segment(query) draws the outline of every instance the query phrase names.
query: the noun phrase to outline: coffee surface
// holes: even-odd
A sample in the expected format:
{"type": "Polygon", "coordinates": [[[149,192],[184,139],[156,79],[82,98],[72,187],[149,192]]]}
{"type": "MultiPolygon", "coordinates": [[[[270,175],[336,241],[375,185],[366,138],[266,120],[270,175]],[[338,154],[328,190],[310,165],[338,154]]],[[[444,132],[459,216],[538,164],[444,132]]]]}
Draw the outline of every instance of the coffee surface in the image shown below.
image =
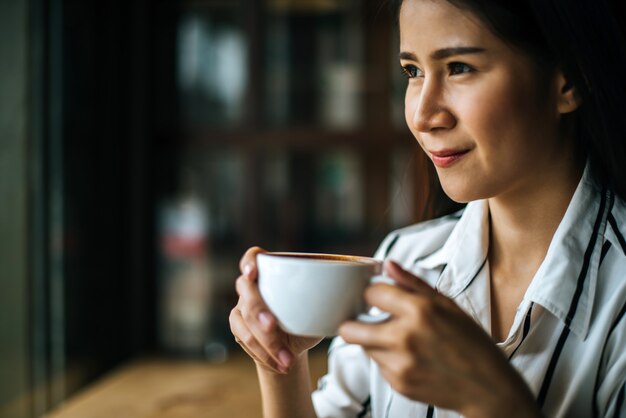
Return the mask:
{"type": "Polygon", "coordinates": [[[364,257],[344,255],[324,254],[291,253],[268,253],[268,255],[283,257],[307,259],[310,260],[316,260],[336,263],[345,264],[355,264],[359,265],[366,264],[373,264],[377,262],[376,260],[370,258],[364,257]]]}

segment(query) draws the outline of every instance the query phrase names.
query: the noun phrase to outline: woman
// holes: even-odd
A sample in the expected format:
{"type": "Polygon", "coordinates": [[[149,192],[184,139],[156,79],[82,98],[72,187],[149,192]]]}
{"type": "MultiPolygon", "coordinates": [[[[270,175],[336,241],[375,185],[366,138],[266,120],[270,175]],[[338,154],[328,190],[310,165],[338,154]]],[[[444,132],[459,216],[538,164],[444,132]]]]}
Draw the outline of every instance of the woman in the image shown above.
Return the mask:
{"type": "Polygon", "coordinates": [[[469,202],[464,211],[391,233],[376,252],[398,285],[372,285],[364,295],[369,303],[393,314],[390,320],[381,324],[344,323],[329,352],[329,372],[311,398],[306,354],[319,340],[290,336],[281,331],[258,295],[254,257],[261,249],[250,249],[241,262],[243,275],[236,281],[240,300],[231,313],[231,330],[257,364],[266,417],[540,417],[626,417],[626,318],[626,226],[626,190],[623,98],[626,91],[622,71],[626,63],[625,43],[614,14],[606,2],[536,1],[527,2],[406,0],[399,5],[400,63],[408,79],[405,104],[406,121],[419,144],[433,162],[445,193],[456,202],[469,202]]]}

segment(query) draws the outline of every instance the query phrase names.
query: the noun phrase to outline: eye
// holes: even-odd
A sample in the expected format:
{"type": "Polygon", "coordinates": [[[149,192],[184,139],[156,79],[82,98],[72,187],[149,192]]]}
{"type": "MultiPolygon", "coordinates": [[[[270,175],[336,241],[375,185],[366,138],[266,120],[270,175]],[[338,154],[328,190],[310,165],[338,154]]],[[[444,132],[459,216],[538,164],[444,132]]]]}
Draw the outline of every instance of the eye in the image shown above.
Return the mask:
{"type": "Polygon", "coordinates": [[[402,73],[409,79],[421,76],[421,70],[419,70],[419,68],[414,65],[404,65],[406,66],[402,66],[402,73]]]}
{"type": "Polygon", "coordinates": [[[475,70],[474,68],[467,64],[459,62],[452,62],[448,64],[450,75],[455,75],[474,72],[475,70]]]}

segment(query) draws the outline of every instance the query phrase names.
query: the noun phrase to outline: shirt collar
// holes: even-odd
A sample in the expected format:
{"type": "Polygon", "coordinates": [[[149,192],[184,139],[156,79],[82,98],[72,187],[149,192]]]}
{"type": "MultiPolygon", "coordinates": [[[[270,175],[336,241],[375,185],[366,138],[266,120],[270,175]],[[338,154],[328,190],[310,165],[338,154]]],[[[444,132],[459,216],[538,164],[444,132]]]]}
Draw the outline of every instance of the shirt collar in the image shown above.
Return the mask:
{"type": "Polygon", "coordinates": [[[441,249],[419,262],[420,267],[429,269],[444,267],[436,285],[438,291],[452,298],[456,297],[469,285],[480,269],[486,259],[489,239],[488,215],[489,216],[487,200],[481,200],[468,203],[462,216],[441,249]]]}
{"type": "MultiPolygon", "coordinates": [[[[544,260],[537,271],[525,295],[525,299],[541,305],[566,324],[570,330],[582,339],[586,338],[591,316],[606,222],[613,199],[606,193],[602,193],[594,183],[587,166],[566,211],[566,212],[554,235],[544,260]]],[[[468,204],[461,218],[441,249],[420,261],[420,267],[430,269],[439,267],[443,270],[436,284],[437,290],[454,299],[467,288],[479,272],[487,258],[489,239],[489,212],[487,200],[479,200],[468,204]]]]}

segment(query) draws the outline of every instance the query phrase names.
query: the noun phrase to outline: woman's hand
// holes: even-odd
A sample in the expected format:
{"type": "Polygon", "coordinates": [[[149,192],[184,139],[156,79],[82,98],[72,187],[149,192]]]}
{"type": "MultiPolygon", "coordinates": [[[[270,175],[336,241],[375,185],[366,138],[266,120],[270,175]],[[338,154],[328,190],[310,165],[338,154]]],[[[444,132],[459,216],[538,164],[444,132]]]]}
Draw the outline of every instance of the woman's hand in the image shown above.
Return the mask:
{"type": "Polygon", "coordinates": [[[283,374],[287,373],[298,357],[320,342],[321,338],[300,337],[287,334],[278,327],[277,321],[263,301],[258,289],[257,278],[256,255],[265,251],[257,247],[253,247],[247,251],[240,261],[240,268],[242,275],[236,280],[236,288],[239,298],[237,305],[232,309],[229,320],[232,333],[239,344],[254,360],[257,365],[273,372],[283,374]]]}
{"type": "Polygon", "coordinates": [[[427,284],[393,262],[386,262],[386,274],[397,282],[397,286],[382,284],[371,285],[366,291],[365,297],[368,303],[390,313],[390,320],[377,324],[367,324],[351,321],[344,323],[338,332],[346,342],[361,345],[378,365],[383,376],[397,392],[411,399],[460,412],[466,417],[522,417],[536,417],[540,415],[530,391],[520,376],[509,363],[501,351],[479,325],[459,308],[452,300],[438,293],[427,284]]]}

